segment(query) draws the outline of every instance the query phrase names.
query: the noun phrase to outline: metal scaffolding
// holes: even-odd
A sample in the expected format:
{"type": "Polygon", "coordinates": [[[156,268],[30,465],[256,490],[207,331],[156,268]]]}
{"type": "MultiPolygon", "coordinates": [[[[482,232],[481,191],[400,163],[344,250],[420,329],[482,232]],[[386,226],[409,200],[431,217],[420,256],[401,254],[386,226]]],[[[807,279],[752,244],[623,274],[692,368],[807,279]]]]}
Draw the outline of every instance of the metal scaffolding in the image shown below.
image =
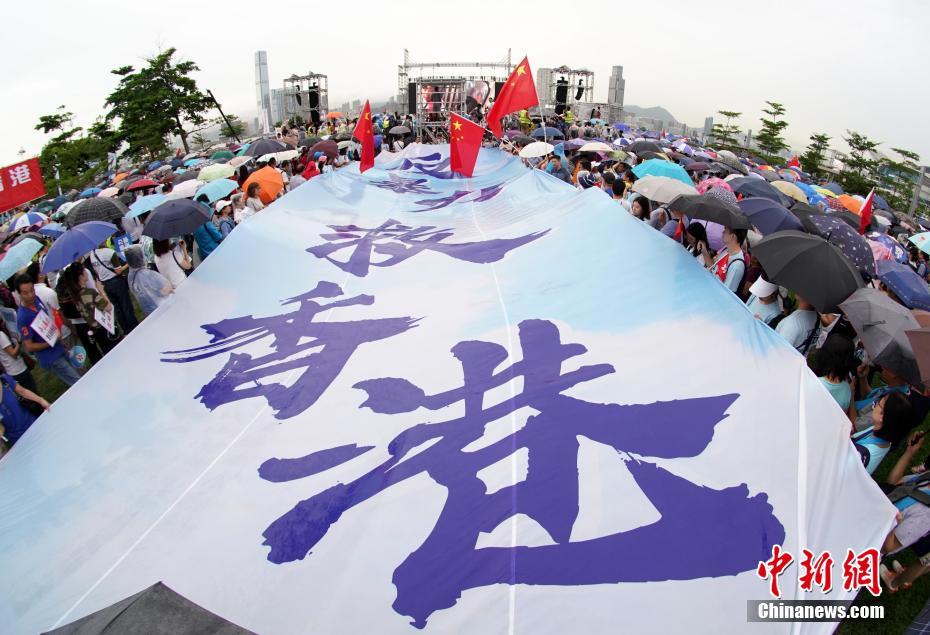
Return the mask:
{"type": "Polygon", "coordinates": [[[309,72],[305,75],[299,76],[294,74],[284,80],[284,113],[286,120],[298,114],[305,121],[323,121],[328,110],[328,77],[323,74],[309,72]],[[314,91],[316,95],[316,104],[312,106],[313,96],[314,91]]]}
{"type": "Polygon", "coordinates": [[[547,69],[540,69],[540,74],[546,76],[547,81],[540,81],[537,87],[543,113],[547,115],[555,114],[557,105],[556,92],[560,85],[565,86],[566,90],[565,106],[571,107],[574,113],[576,103],[594,103],[594,73],[586,69],[571,69],[564,65],[557,68],[547,69]]]}

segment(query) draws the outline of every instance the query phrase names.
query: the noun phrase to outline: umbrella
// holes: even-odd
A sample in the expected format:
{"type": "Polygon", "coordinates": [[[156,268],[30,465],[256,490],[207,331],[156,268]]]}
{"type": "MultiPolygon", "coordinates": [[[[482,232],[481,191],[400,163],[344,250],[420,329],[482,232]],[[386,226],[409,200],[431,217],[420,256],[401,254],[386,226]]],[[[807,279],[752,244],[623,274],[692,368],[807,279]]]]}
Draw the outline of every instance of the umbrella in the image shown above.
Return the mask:
{"type": "Polygon", "coordinates": [[[905,330],[905,334],[911,346],[920,374],[922,385],[926,386],[930,380],[930,329],[925,325],[921,324],[921,328],[905,330]]]}
{"type": "Polygon", "coordinates": [[[696,188],[698,192],[702,194],[715,187],[719,187],[731,192],[733,191],[732,186],[724,180],[715,177],[713,178],[708,178],[697,184],[696,188]]]}
{"type": "Polygon", "coordinates": [[[930,311],[930,290],[924,280],[907,265],[891,260],[881,260],[876,265],[878,277],[898,298],[908,308],[930,311]]]}
{"type": "Polygon", "coordinates": [[[232,151],[226,150],[220,150],[213,153],[210,158],[214,160],[221,159],[231,159],[235,157],[232,151]]]}
{"type": "Polygon", "coordinates": [[[42,266],[42,272],[49,272],[63,269],[73,262],[79,260],[96,248],[117,231],[116,226],[110,222],[96,221],[90,221],[69,229],[57,238],[48,251],[42,266]]]}
{"type": "Polygon", "coordinates": [[[536,158],[544,156],[553,151],[554,146],[548,143],[539,141],[528,144],[519,151],[519,156],[523,158],[536,158]]]}
{"type": "Polygon", "coordinates": [[[838,184],[834,182],[830,182],[823,186],[822,187],[836,195],[844,194],[843,188],[838,184]]]}
{"type": "Polygon", "coordinates": [[[693,182],[685,170],[679,165],[671,162],[655,159],[650,159],[632,168],[633,173],[639,178],[650,176],[662,176],[679,180],[685,184],[693,187],[693,182]]]}
{"type": "Polygon", "coordinates": [[[806,203],[808,202],[808,198],[802,190],[796,185],[787,181],[779,180],[771,183],[771,186],[787,196],[799,202],[806,203]]]}
{"type": "Polygon", "coordinates": [[[734,192],[738,193],[744,197],[757,197],[766,198],[786,207],[790,206],[793,200],[765,181],[751,178],[741,177],[728,181],[734,192]]]}
{"type": "Polygon", "coordinates": [[[736,206],[709,195],[694,194],[679,197],[670,202],[669,209],[683,213],[690,219],[711,221],[732,229],[749,229],[751,225],[745,214],[736,206]]]}
{"type": "Polygon", "coordinates": [[[875,207],[880,210],[890,210],[890,206],[884,198],[874,192],[873,194],[872,200],[875,207]]]}
{"type": "Polygon", "coordinates": [[[664,203],[669,203],[677,197],[682,196],[693,195],[697,193],[694,187],[687,185],[676,179],[662,176],[646,176],[633,183],[632,190],[642,195],[649,200],[664,203]]]}
{"type": "Polygon", "coordinates": [[[762,198],[749,198],[738,202],[738,207],[744,212],[751,222],[763,236],[783,230],[794,230],[803,231],[803,226],[796,216],[792,215],[788,209],[768,199],[762,198]]]}
{"type": "Polygon", "coordinates": [[[649,151],[650,152],[661,152],[662,148],[655,142],[643,140],[639,140],[632,143],[626,147],[626,150],[638,154],[649,151]]]}
{"type": "Polygon", "coordinates": [[[722,150],[717,153],[717,158],[718,162],[722,163],[742,174],[748,174],[748,169],[733,152],[726,150],[722,150]]]}
{"type": "Polygon", "coordinates": [[[31,238],[27,238],[12,246],[5,254],[2,261],[0,261],[0,280],[6,280],[28,265],[32,259],[44,246],[42,243],[31,238]]]}
{"type": "Polygon", "coordinates": [[[664,153],[658,152],[647,151],[643,151],[638,155],[641,159],[646,160],[656,160],[667,161],[670,159],[664,153]]]}
{"type": "Polygon", "coordinates": [[[120,193],[120,189],[117,187],[109,187],[104,189],[97,194],[98,197],[106,198],[110,198],[116,196],[120,193]]]}
{"type": "Polygon", "coordinates": [[[922,232],[911,236],[907,239],[922,251],[930,255],[930,232],[922,232]]]}
{"type": "Polygon", "coordinates": [[[863,286],[861,275],[837,247],[820,237],[798,231],[788,230],[770,234],[757,243],[753,249],[753,255],[757,257],[764,270],[769,281],[792,290],[809,302],[821,313],[835,312],[837,305],[863,286]]]}
{"type": "Polygon", "coordinates": [[[809,217],[806,221],[802,221],[807,229],[813,233],[819,235],[838,247],[849,260],[861,271],[873,277],[876,275],[874,256],[867,240],[846,223],[836,217],[821,215],[809,217]]]}
{"type": "Polygon", "coordinates": [[[332,140],[324,140],[314,145],[310,150],[311,155],[317,152],[324,154],[330,159],[335,159],[338,155],[338,144],[332,140]]]}
{"type": "Polygon", "coordinates": [[[201,181],[208,182],[218,179],[224,179],[232,176],[236,173],[236,168],[228,164],[218,164],[208,166],[200,170],[200,171],[196,178],[201,181]]]}
{"type": "Polygon", "coordinates": [[[299,152],[296,150],[287,150],[263,155],[257,159],[257,163],[266,163],[273,159],[277,162],[281,162],[290,160],[299,156],[299,152]]]}
{"type": "Polygon", "coordinates": [[[865,233],[865,237],[869,240],[879,242],[889,249],[894,260],[903,264],[908,264],[909,260],[907,252],[903,246],[895,240],[886,234],[874,231],[865,233]]]}
{"type": "Polygon", "coordinates": [[[205,160],[201,158],[192,158],[184,161],[183,166],[188,167],[195,166],[204,162],[205,160]]]}
{"type": "Polygon", "coordinates": [[[239,156],[230,160],[226,165],[233,167],[237,169],[241,166],[253,160],[253,157],[249,156],[239,156]]]}
{"type": "MultiPolygon", "coordinates": [[[[305,147],[309,148],[323,140],[319,137],[315,136],[308,136],[298,142],[298,147],[305,147]]],[[[232,163],[232,161],[229,162],[232,163]]]]}
{"type": "Polygon", "coordinates": [[[331,111],[326,114],[326,118],[331,120],[336,119],[343,118],[344,116],[343,112],[337,111],[331,111]]]}
{"type": "Polygon", "coordinates": [[[10,244],[15,245],[25,240],[30,239],[34,240],[43,244],[45,244],[46,237],[39,233],[32,231],[26,232],[15,237],[10,244]]]}
{"type": "Polygon", "coordinates": [[[11,233],[26,229],[31,226],[40,224],[49,221],[48,217],[44,214],[36,212],[27,212],[15,219],[12,223],[9,229],[11,233]]]}
{"type": "Polygon", "coordinates": [[[515,145],[524,146],[536,142],[536,139],[527,135],[522,135],[522,134],[513,138],[512,141],[515,145]]]}
{"type": "Polygon", "coordinates": [[[173,189],[167,196],[168,199],[192,198],[203,183],[200,180],[192,179],[183,182],[173,188],[173,189]]]}
{"type": "Polygon", "coordinates": [[[174,159],[169,162],[169,165],[173,168],[178,168],[183,166],[183,160],[181,159],[174,159]]]}
{"type": "Polygon", "coordinates": [[[841,203],[844,208],[853,213],[858,214],[861,208],[861,202],[850,195],[845,194],[837,195],[837,200],[841,203]]]}
{"type": "Polygon", "coordinates": [[[118,183],[129,176],[129,173],[118,173],[113,177],[112,182],[113,184],[118,183]]]}
{"type": "Polygon", "coordinates": [[[56,238],[64,233],[68,229],[59,223],[51,223],[38,230],[38,233],[44,236],[52,238],[56,238]]]}
{"type": "Polygon", "coordinates": [[[594,141],[595,142],[587,142],[582,145],[579,149],[580,152],[599,152],[608,153],[614,150],[608,145],[606,143],[594,141]]]}
{"type": "Polygon", "coordinates": [[[839,305],[857,333],[870,357],[873,362],[894,372],[913,385],[920,385],[920,375],[913,350],[905,331],[920,329],[919,324],[910,311],[892,300],[885,294],[873,288],[860,288],[839,305]]]}
{"type": "Polygon", "coordinates": [[[193,233],[196,229],[212,218],[212,211],[207,205],[186,199],[167,200],[155,208],[152,212],[143,230],[143,234],[156,240],[182,236],[193,233]]]}
{"type": "Polygon", "coordinates": [[[205,194],[211,204],[230,195],[239,187],[236,181],[228,179],[218,179],[205,184],[197,191],[196,196],[199,197],[205,194]]]}
{"type": "Polygon", "coordinates": [[[64,203],[68,202],[67,197],[63,195],[59,195],[52,200],[52,210],[57,211],[64,203]]]}
{"type": "Polygon", "coordinates": [[[409,127],[405,126],[398,125],[398,126],[391,127],[387,134],[394,135],[403,135],[411,133],[411,129],[409,127]]]}
{"type": "Polygon", "coordinates": [[[135,218],[151,211],[166,200],[168,200],[166,195],[159,193],[141,197],[129,206],[128,217],[135,218]]]}
{"type": "Polygon", "coordinates": [[[92,187],[86,189],[79,194],[79,198],[88,198],[93,197],[100,193],[103,190],[100,188],[92,187]]]}
{"type": "Polygon", "coordinates": [[[251,632],[238,626],[198,605],[177,593],[162,583],[158,582],[144,590],[69,624],[48,632],[47,635],[115,635],[119,633],[145,633],[149,635],[186,635],[211,633],[225,635],[255,635],[251,632]]]}
{"type": "Polygon", "coordinates": [[[175,185],[191,180],[198,178],[200,170],[189,170],[179,174],[172,178],[172,183],[175,185]]]}
{"type": "Polygon", "coordinates": [[[532,131],[530,135],[535,139],[541,139],[545,138],[552,139],[557,139],[564,138],[564,134],[556,128],[548,127],[543,128],[541,127],[532,131]]]}
{"type": "Polygon", "coordinates": [[[66,226],[71,227],[90,221],[118,222],[128,211],[127,206],[117,199],[95,198],[82,201],[69,210],[65,220],[66,226]]]}
{"type": "Polygon", "coordinates": [[[274,201],[277,196],[283,189],[283,180],[280,173],[277,169],[268,166],[253,172],[243,184],[242,189],[247,192],[250,184],[255,183],[259,183],[259,195],[263,203],[268,204],[274,201]]]}
{"type": "Polygon", "coordinates": [[[855,214],[847,210],[840,211],[829,211],[829,217],[840,219],[858,232],[861,219],[855,214]]]}
{"type": "Polygon", "coordinates": [[[289,148],[283,143],[274,139],[261,139],[249,145],[249,146],[243,154],[254,157],[259,157],[267,154],[284,151],[289,148]]]}
{"type": "Polygon", "coordinates": [[[126,189],[128,191],[135,191],[153,188],[159,185],[156,181],[149,179],[140,179],[131,183],[126,189]]]}
{"type": "Polygon", "coordinates": [[[693,172],[704,171],[711,169],[710,164],[702,161],[695,161],[685,166],[685,170],[689,172],[693,172]]]}

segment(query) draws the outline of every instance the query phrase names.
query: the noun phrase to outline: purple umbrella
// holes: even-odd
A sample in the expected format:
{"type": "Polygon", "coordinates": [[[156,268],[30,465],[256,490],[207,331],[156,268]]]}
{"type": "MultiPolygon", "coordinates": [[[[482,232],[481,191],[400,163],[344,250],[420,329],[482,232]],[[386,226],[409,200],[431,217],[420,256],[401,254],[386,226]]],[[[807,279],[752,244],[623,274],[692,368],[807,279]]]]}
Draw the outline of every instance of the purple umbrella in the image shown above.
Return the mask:
{"type": "Polygon", "coordinates": [[[508,139],[512,139],[517,136],[519,136],[522,134],[521,130],[515,129],[509,129],[511,130],[506,130],[504,134],[508,139]]]}
{"type": "Polygon", "coordinates": [[[878,276],[881,280],[898,298],[908,308],[930,311],[930,292],[925,281],[908,266],[894,261],[882,260],[877,265],[878,276]]]}
{"type": "Polygon", "coordinates": [[[748,198],[736,203],[750,219],[753,225],[764,235],[784,230],[794,230],[803,231],[803,225],[787,208],[766,198],[748,198]]]}
{"type": "Polygon", "coordinates": [[[861,271],[873,277],[876,275],[876,267],[872,251],[866,239],[841,219],[830,216],[811,216],[806,220],[812,225],[808,227],[839,248],[848,259],[861,271]]]}

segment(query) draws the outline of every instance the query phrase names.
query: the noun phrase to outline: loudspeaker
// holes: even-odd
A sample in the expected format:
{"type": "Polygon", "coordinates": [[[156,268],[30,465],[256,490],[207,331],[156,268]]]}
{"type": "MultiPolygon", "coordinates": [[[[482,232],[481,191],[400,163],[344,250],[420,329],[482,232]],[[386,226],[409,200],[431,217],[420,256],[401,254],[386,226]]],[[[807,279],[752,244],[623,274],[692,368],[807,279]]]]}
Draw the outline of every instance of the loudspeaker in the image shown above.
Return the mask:
{"type": "Polygon", "coordinates": [[[294,94],[294,95],[297,105],[300,106],[302,105],[302,98],[299,92],[299,91],[294,94]]]}
{"type": "Polygon", "coordinates": [[[556,105],[555,109],[555,113],[559,115],[563,114],[566,106],[567,98],[568,82],[563,78],[557,81],[555,96],[556,105]]]}
{"type": "Polygon", "coordinates": [[[579,80],[579,82],[575,97],[576,102],[577,101],[581,99],[584,93],[584,91],[583,80],[579,80]]]}
{"type": "Polygon", "coordinates": [[[314,109],[319,107],[319,92],[318,87],[312,86],[308,92],[308,104],[309,108],[314,109]]]}
{"type": "Polygon", "coordinates": [[[504,84],[505,86],[505,82],[496,82],[495,85],[495,90],[494,95],[495,101],[502,91],[504,84]]]}
{"type": "Polygon", "coordinates": [[[408,95],[407,99],[408,105],[408,114],[416,115],[417,109],[417,86],[415,82],[409,82],[408,85],[408,95]]]}
{"type": "Polygon", "coordinates": [[[319,110],[315,109],[310,111],[310,118],[312,122],[315,126],[319,125],[321,119],[319,110]]]}

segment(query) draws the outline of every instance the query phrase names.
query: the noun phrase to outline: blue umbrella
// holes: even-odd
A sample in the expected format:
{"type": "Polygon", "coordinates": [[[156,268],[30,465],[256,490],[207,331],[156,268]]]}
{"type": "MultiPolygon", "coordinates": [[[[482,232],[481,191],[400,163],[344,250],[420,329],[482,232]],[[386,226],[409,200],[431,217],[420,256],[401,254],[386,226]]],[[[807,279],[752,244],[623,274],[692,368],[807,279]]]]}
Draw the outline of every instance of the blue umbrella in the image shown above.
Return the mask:
{"type": "Polygon", "coordinates": [[[629,130],[630,128],[628,124],[617,122],[619,123],[614,123],[613,126],[616,130],[622,131],[624,132],[629,130]]]}
{"type": "Polygon", "coordinates": [[[204,162],[205,160],[201,158],[193,158],[184,162],[183,165],[186,167],[197,165],[204,162]]]}
{"type": "Polygon", "coordinates": [[[805,226],[817,233],[840,249],[845,256],[861,271],[871,276],[875,276],[876,268],[873,254],[867,240],[842,219],[834,216],[812,216],[807,217],[812,226],[805,226]]]}
{"type": "Polygon", "coordinates": [[[683,167],[675,163],[659,159],[650,159],[632,168],[633,173],[639,178],[647,176],[661,176],[675,179],[693,187],[693,182],[683,167]]]}
{"type": "Polygon", "coordinates": [[[823,186],[825,190],[826,189],[832,192],[837,195],[843,194],[844,192],[843,188],[838,184],[834,182],[831,182],[823,186]]]}
{"type": "Polygon", "coordinates": [[[794,201],[775,188],[765,181],[751,177],[739,177],[728,181],[734,191],[740,194],[744,197],[757,197],[766,198],[786,207],[790,206],[794,201]]]}
{"type": "Polygon", "coordinates": [[[766,198],[746,198],[737,203],[741,210],[749,217],[750,221],[764,236],[778,231],[787,230],[805,231],[803,225],[787,208],[766,198]]]}
{"type": "Polygon", "coordinates": [[[183,166],[183,160],[179,159],[172,159],[169,163],[170,167],[177,168],[183,166]]]}
{"type": "Polygon", "coordinates": [[[46,273],[63,269],[72,263],[82,258],[97,247],[118,230],[112,223],[101,221],[88,221],[70,229],[57,238],[48,251],[42,266],[42,272],[46,273]]]}
{"type": "Polygon", "coordinates": [[[548,138],[552,139],[559,138],[564,138],[564,134],[559,130],[555,128],[549,127],[544,128],[540,127],[532,131],[531,137],[539,139],[548,138]]]}
{"type": "Polygon", "coordinates": [[[147,167],[147,171],[151,171],[157,169],[157,168],[162,166],[164,164],[160,161],[152,161],[147,167]]]}
{"type": "Polygon", "coordinates": [[[886,234],[876,231],[869,231],[864,236],[869,240],[875,241],[880,243],[889,249],[892,253],[893,258],[898,262],[907,265],[909,261],[907,250],[899,243],[894,239],[886,234]]]}
{"type": "Polygon", "coordinates": [[[880,279],[898,298],[906,307],[913,309],[920,309],[930,311],[930,291],[925,281],[908,266],[895,261],[887,260],[882,260],[877,263],[877,271],[880,279]]]}
{"type": "Polygon", "coordinates": [[[92,187],[86,189],[79,194],[79,198],[90,198],[95,196],[102,191],[102,188],[92,187]]]}
{"type": "Polygon", "coordinates": [[[67,228],[59,223],[51,223],[38,230],[38,233],[44,236],[47,236],[54,239],[58,237],[67,231],[67,228]]]}
{"type": "Polygon", "coordinates": [[[129,208],[128,217],[135,218],[143,214],[151,211],[156,207],[165,201],[168,198],[163,194],[156,193],[141,197],[134,202],[129,208]]]}
{"type": "Polygon", "coordinates": [[[872,197],[873,203],[877,209],[889,210],[890,208],[889,204],[884,198],[877,194],[873,194],[873,199],[872,197]]]}
{"type": "Polygon", "coordinates": [[[216,179],[203,186],[197,191],[196,196],[206,195],[210,203],[213,203],[228,196],[240,186],[236,181],[229,179],[216,179]]]}
{"type": "Polygon", "coordinates": [[[25,238],[10,248],[0,263],[0,280],[6,280],[15,274],[30,263],[32,259],[43,247],[42,243],[32,238],[25,238]]]}
{"type": "Polygon", "coordinates": [[[55,211],[62,205],[66,202],[68,202],[68,197],[63,195],[55,197],[52,201],[52,210],[55,211]]]}

